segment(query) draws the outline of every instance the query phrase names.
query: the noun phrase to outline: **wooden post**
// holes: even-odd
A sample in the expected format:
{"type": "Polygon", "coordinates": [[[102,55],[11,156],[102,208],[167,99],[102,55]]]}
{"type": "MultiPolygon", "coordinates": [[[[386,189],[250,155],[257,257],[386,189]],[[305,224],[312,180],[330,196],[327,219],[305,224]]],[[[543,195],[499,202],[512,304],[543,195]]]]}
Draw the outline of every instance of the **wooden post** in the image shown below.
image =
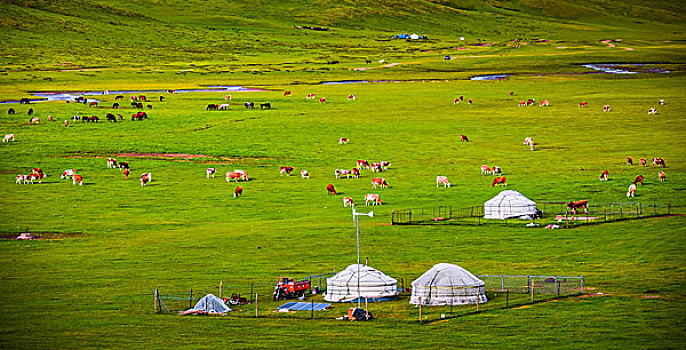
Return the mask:
{"type": "Polygon", "coordinates": [[[506,295],[506,308],[509,308],[509,297],[510,289],[508,288],[506,295]]]}
{"type": "Polygon", "coordinates": [[[480,299],[478,295],[477,296],[476,310],[478,313],[479,309],[480,299]]]}
{"type": "Polygon", "coordinates": [[[421,295],[418,300],[419,300],[419,318],[421,324],[423,320],[422,319],[422,304],[421,295]]]}
{"type": "Polygon", "coordinates": [[[534,302],[534,281],[532,278],[531,283],[531,302],[534,302]]]}
{"type": "Polygon", "coordinates": [[[219,298],[222,299],[223,299],[223,281],[220,281],[219,288],[219,298]]]}
{"type": "Polygon", "coordinates": [[[668,215],[671,215],[671,198],[668,203],[668,215]]]}
{"type": "Polygon", "coordinates": [[[158,289],[155,289],[153,290],[154,294],[154,309],[155,313],[158,313],[158,289]]]}
{"type": "Polygon", "coordinates": [[[255,310],[256,318],[258,318],[258,294],[255,294],[255,310]]]}
{"type": "Polygon", "coordinates": [[[311,303],[311,319],[314,319],[314,301],[312,298],[311,303]]]}
{"type": "Polygon", "coordinates": [[[369,320],[368,303],[368,298],[369,297],[365,296],[365,305],[366,319],[369,320]]]}

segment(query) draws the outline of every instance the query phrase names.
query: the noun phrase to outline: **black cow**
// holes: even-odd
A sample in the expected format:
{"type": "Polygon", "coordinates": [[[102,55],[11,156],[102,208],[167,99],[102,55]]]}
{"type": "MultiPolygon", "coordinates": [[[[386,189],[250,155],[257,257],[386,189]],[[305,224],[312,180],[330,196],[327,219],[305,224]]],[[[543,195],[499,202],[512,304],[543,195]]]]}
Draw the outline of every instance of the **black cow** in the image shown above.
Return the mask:
{"type": "Polygon", "coordinates": [[[115,97],[115,101],[117,100],[121,100],[125,97],[123,95],[119,95],[115,97]]]}
{"type": "Polygon", "coordinates": [[[271,108],[271,104],[269,103],[264,103],[260,105],[261,109],[263,110],[267,109],[265,110],[270,110],[271,108]]]}
{"type": "Polygon", "coordinates": [[[217,110],[219,106],[216,104],[208,104],[206,110],[217,110]]]}
{"type": "Polygon", "coordinates": [[[245,108],[250,109],[254,109],[254,102],[246,102],[245,104],[245,108]]]}
{"type": "Polygon", "coordinates": [[[120,105],[118,104],[120,103],[114,103],[112,107],[114,109],[118,109],[120,105]]]}
{"type": "Polygon", "coordinates": [[[160,102],[164,102],[165,98],[164,96],[160,96],[159,99],[160,102]]]}
{"type": "Polygon", "coordinates": [[[12,108],[11,107],[8,111],[8,114],[13,115],[15,114],[15,110],[12,108]]]}
{"type": "Polygon", "coordinates": [[[27,98],[21,98],[20,100],[20,104],[30,104],[30,100],[27,98]]]}
{"type": "Polygon", "coordinates": [[[117,122],[116,116],[115,115],[111,113],[107,113],[106,118],[109,121],[113,122],[117,122]]]}
{"type": "Polygon", "coordinates": [[[33,115],[34,111],[31,107],[28,111],[28,115],[30,116],[33,115]]]}

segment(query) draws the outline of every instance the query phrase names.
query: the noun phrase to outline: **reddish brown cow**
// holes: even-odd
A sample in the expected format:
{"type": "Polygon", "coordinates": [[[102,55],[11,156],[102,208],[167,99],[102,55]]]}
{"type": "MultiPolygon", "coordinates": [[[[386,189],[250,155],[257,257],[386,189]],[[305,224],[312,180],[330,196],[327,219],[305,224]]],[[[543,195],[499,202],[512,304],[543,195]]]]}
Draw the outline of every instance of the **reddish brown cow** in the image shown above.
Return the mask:
{"type": "Polygon", "coordinates": [[[652,167],[655,167],[656,165],[661,167],[664,168],[666,167],[664,160],[661,158],[653,158],[652,167]]]}
{"type": "Polygon", "coordinates": [[[660,171],[658,174],[658,175],[660,182],[662,182],[666,181],[666,173],[665,175],[664,171],[660,171]]]}
{"type": "Polygon", "coordinates": [[[75,186],[78,181],[79,185],[83,185],[83,183],[82,176],[78,174],[74,174],[73,177],[73,183],[75,186]]]}
{"type": "Polygon", "coordinates": [[[469,140],[467,136],[465,135],[460,135],[460,138],[461,142],[469,142],[469,140]]]}
{"type": "Polygon", "coordinates": [[[626,163],[628,166],[632,166],[633,165],[633,161],[631,157],[626,157],[626,163]]]}
{"type": "Polygon", "coordinates": [[[600,175],[600,181],[608,181],[609,176],[609,172],[610,171],[606,170],[600,175]]]}
{"type": "Polygon", "coordinates": [[[372,180],[373,189],[374,188],[376,188],[378,184],[379,186],[380,184],[381,188],[386,188],[389,186],[385,179],[383,178],[374,177],[372,180]]]}
{"type": "Polygon", "coordinates": [[[502,185],[503,186],[507,186],[506,179],[506,177],[495,177],[493,183],[492,181],[491,187],[493,187],[498,184],[502,185]]]}
{"type": "Polygon", "coordinates": [[[643,185],[643,181],[644,179],[643,175],[638,175],[635,179],[633,183],[634,184],[638,184],[643,185]]]}
{"type": "Polygon", "coordinates": [[[280,175],[285,174],[288,176],[290,176],[291,172],[295,169],[293,167],[287,166],[286,167],[282,166],[280,168],[280,175]]]}
{"type": "Polygon", "coordinates": [[[240,186],[238,186],[235,190],[233,196],[235,198],[242,196],[243,188],[240,186]]]}
{"type": "Polygon", "coordinates": [[[571,210],[574,216],[575,214],[576,216],[578,208],[579,209],[584,209],[584,213],[588,213],[588,200],[581,200],[577,201],[573,201],[568,203],[567,206],[567,211],[571,210]]]}
{"type": "Polygon", "coordinates": [[[332,184],[328,184],[327,187],[327,195],[329,194],[333,194],[335,196],[337,193],[333,185],[332,184]]]}
{"type": "Polygon", "coordinates": [[[285,91],[284,94],[284,96],[290,96],[291,95],[291,91],[285,91]]]}
{"type": "Polygon", "coordinates": [[[640,160],[639,161],[642,166],[645,167],[647,166],[647,160],[644,158],[640,158],[640,160]]]}

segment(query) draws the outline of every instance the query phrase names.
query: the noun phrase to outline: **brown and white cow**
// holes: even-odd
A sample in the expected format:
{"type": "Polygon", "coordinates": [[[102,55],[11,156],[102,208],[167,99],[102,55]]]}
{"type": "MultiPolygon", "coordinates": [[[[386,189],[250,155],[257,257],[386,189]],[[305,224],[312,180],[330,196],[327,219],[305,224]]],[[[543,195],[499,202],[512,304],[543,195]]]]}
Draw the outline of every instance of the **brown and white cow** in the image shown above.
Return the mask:
{"type": "Polygon", "coordinates": [[[633,197],[635,196],[635,192],[637,188],[636,184],[630,184],[627,194],[627,198],[629,197],[633,197]]]}
{"type": "Polygon", "coordinates": [[[301,171],[301,178],[306,179],[304,178],[308,179],[310,178],[309,173],[307,170],[303,169],[301,171]]]}
{"type": "Polygon", "coordinates": [[[73,177],[76,173],[74,169],[66,169],[65,171],[64,169],[62,176],[61,174],[61,179],[65,179],[71,177],[73,177]]]}
{"type": "Polygon", "coordinates": [[[659,166],[663,168],[667,167],[666,166],[665,161],[661,158],[653,158],[652,165],[652,167],[659,166]]]}
{"type": "Polygon", "coordinates": [[[379,164],[384,170],[390,167],[391,167],[391,163],[387,161],[380,161],[379,164]]]}
{"type": "Polygon", "coordinates": [[[347,177],[345,178],[350,178],[351,174],[350,170],[342,169],[336,169],[335,172],[335,178],[338,179],[345,175],[347,177]]]}
{"type": "Polygon", "coordinates": [[[16,176],[16,180],[15,183],[20,184],[25,184],[29,182],[29,175],[23,175],[21,174],[16,176]]]}
{"type": "Polygon", "coordinates": [[[632,166],[633,165],[633,161],[631,157],[626,157],[626,163],[628,166],[632,166]]]}
{"type": "Polygon", "coordinates": [[[638,184],[643,185],[644,178],[643,175],[640,175],[636,176],[636,177],[633,183],[634,184],[638,184]]]}
{"type": "Polygon", "coordinates": [[[666,173],[665,175],[664,171],[660,171],[658,174],[658,179],[659,177],[660,182],[662,182],[666,181],[666,173]]]}
{"type": "Polygon", "coordinates": [[[287,166],[281,166],[280,169],[280,175],[285,174],[288,176],[290,176],[291,172],[295,169],[293,167],[287,166]]]}
{"type": "Polygon", "coordinates": [[[362,169],[369,169],[370,167],[370,165],[368,161],[366,160],[358,160],[357,163],[357,168],[362,169]]]}
{"type": "Polygon", "coordinates": [[[481,174],[483,174],[487,175],[491,173],[491,169],[490,167],[486,165],[482,165],[481,168],[481,174]]]}
{"type": "Polygon", "coordinates": [[[32,125],[41,123],[40,122],[40,118],[38,117],[32,117],[29,123],[32,125]]]}
{"type": "Polygon", "coordinates": [[[148,178],[148,182],[151,182],[152,180],[152,174],[150,173],[142,173],[141,176],[141,178],[146,177],[148,178]]]}
{"type": "Polygon", "coordinates": [[[215,168],[207,168],[206,171],[206,176],[209,180],[210,177],[214,178],[217,171],[217,169],[215,168]]]}
{"type": "Polygon", "coordinates": [[[605,112],[609,112],[610,110],[610,105],[604,105],[603,110],[605,112]]]}
{"type": "Polygon", "coordinates": [[[506,177],[495,177],[491,185],[491,187],[495,187],[494,186],[499,184],[503,186],[507,186],[506,179],[506,177]]]}
{"type": "Polygon", "coordinates": [[[340,138],[339,139],[339,144],[346,144],[350,141],[348,140],[350,139],[342,137],[340,138]]]}
{"type": "Polygon", "coordinates": [[[249,181],[249,177],[246,171],[244,170],[238,169],[236,169],[232,172],[244,175],[242,179],[246,181],[249,181]]]}
{"type": "Polygon", "coordinates": [[[143,174],[141,177],[141,186],[143,187],[147,186],[146,185],[150,180],[150,178],[148,178],[147,174],[143,174]]]}
{"type": "Polygon", "coordinates": [[[469,142],[469,138],[465,135],[460,135],[460,141],[463,142],[469,142]]]}
{"type": "Polygon", "coordinates": [[[610,171],[606,170],[600,175],[599,180],[600,181],[608,181],[609,176],[609,172],[610,171]]]}
{"type": "Polygon", "coordinates": [[[13,134],[7,134],[3,137],[2,142],[10,142],[10,141],[14,142],[15,140],[15,135],[13,134]]]}
{"type": "Polygon", "coordinates": [[[236,182],[241,181],[247,181],[246,175],[242,173],[232,172],[227,172],[226,175],[226,180],[227,182],[231,182],[231,180],[235,180],[236,182]]]}
{"type": "Polygon", "coordinates": [[[588,102],[583,101],[583,102],[580,103],[579,106],[581,108],[588,106],[588,102]]]}
{"type": "Polygon", "coordinates": [[[502,175],[502,171],[500,167],[498,166],[493,166],[492,168],[492,172],[491,172],[494,176],[497,175],[502,175]]]}
{"type": "Polygon", "coordinates": [[[372,205],[382,205],[382,200],[381,200],[379,195],[377,194],[373,194],[367,193],[365,196],[365,205],[368,206],[371,201],[372,205]]]}
{"type": "Polygon", "coordinates": [[[647,162],[646,158],[640,158],[639,163],[640,161],[640,163],[643,167],[647,167],[647,162]]]}
{"type": "Polygon", "coordinates": [[[116,159],[111,158],[107,158],[107,168],[118,168],[116,159]]]}
{"type": "Polygon", "coordinates": [[[350,176],[354,178],[359,178],[360,176],[360,170],[357,168],[352,168],[351,171],[350,176]]]}
{"type": "Polygon", "coordinates": [[[519,100],[518,107],[527,106],[527,101],[522,101],[524,100],[520,101],[519,100]]]}
{"type": "Polygon", "coordinates": [[[77,182],[79,185],[83,185],[83,180],[81,175],[77,174],[73,174],[73,178],[72,176],[73,181],[73,185],[76,185],[77,182]]]}
{"type": "Polygon", "coordinates": [[[130,169],[129,168],[125,168],[123,171],[123,175],[125,176],[125,179],[129,179],[128,178],[130,172],[130,169]]]}
{"type": "Polygon", "coordinates": [[[46,175],[41,172],[42,173],[33,173],[28,175],[29,179],[29,180],[32,184],[34,180],[38,180],[39,183],[42,183],[42,178],[46,176],[46,175]]]}
{"type": "Polygon", "coordinates": [[[233,197],[236,198],[242,196],[243,190],[244,189],[240,186],[239,186],[234,190],[233,197]]]}
{"type": "Polygon", "coordinates": [[[319,100],[320,103],[326,103],[326,97],[321,97],[319,100]]]}
{"type": "Polygon", "coordinates": [[[528,145],[534,142],[533,139],[533,137],[529,137],[525,138],[525,139],[523,143],[523,145],[528,145]]]}
{"type": "Polygon", "coordinates": [[[129,164],[126,162],[124,162],[120,161],[118,165],[121,172],[121,169],[129,169],[129,164]]]}
{"type": "Polygon", "coordinates": [[[373,188],[376,188],[378,184],[381,188],[385,188],[389,187],[389,186],[385,179],[383,178],[374,177],[372,180],[372,184],[373,188]]]}
{"type": "Polygon", "coordinates": [[[651,108],[648,113],[650,115],[655,115],[656,113],[656,108],[651,108]]]}
{"type": "Polygon", "coordinates": [[[372,163],[370,167],[373,172],[381,172],[383,171],[383,167],[380,162],[378,163],[372,163]]]}
{"type": "Polygon", "coordinates": [[[574,216],[575,214],[576,216],[578,208],[579,209],[583,209],[585,213],[588,213],[588,200],[579,200],[577,201],[573,201],[568,203],[567,205],[567,209],[568,213],[571,210],[574,216]]]}
{"type": "Polygon", "coordinates": [[[660,99],[659,101],[659,105],[663,106],[665,103],[664,99],[660,99]]]}
{"type": "Polygon", "coordinates": [[[352,94],[348,96],[348,100],[356,100],[356,99],[355,95],[352,94]]]}
{"type": "Polygon", "coordinates": [[[549,106],[549,104],[548,100],[544,100],[540,103],[540,107],[545,107],[549,106]]]}
{"type": "Polygon", "coordinates": [[[335,196],[337,193],[333,184],[328,184],[326,188],[327,190],[327,195],[329,194],[333,194],[335,196]]]}
{"type": "Polygon", "coordinates": [[[317,94],[312,93],[308,94],[306,98],[309,99],[313,99],[317,96],[315,95],[317,94]]]}
{"type": "Polygon", "coordinates": [[[446,176],[437,176],[436,183],[436,185],[438,188],[441,183],[442,185],[443,183],[444,187],[449,187],[451,186],[446,176]]]}
{"type": "Polygon", "coordinates": [[[349,207],[347,206],[353,207],[355,206],[354,203],[353,199],[349,197],[344,197],[343,199],[343,203],[344,207],[349,207]]]}

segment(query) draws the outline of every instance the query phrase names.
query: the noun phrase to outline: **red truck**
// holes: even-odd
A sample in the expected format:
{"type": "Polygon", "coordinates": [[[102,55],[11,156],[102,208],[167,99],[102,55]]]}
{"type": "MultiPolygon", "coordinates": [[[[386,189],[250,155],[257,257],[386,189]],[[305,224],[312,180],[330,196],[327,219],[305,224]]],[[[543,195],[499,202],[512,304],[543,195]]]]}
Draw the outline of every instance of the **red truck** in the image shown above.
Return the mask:
{"type": "Polygon", "coordinates": [[[294,297],[298,297],[303,296],[310,290],[310,280],[297,281],[293,278],[289,277],[279,277],[277,281],[273,295],[273,300],[286,299],[294,297]]]}

